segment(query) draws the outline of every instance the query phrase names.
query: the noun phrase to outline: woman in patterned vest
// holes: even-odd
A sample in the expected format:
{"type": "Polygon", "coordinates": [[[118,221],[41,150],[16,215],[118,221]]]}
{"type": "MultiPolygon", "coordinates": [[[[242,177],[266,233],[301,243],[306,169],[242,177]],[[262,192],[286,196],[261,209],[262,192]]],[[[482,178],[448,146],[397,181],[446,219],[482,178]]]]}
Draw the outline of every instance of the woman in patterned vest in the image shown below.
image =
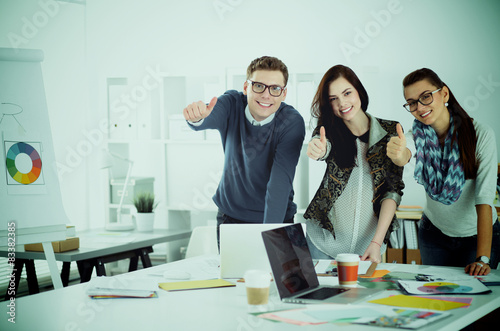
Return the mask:
{"type": "Polygon", "coordinates": [[[423,264],[464,267],[467,274],[484,275],[497,266],[500,249],[500,227],[493,203],[495,196],[497,176],[497,152],[495,135],[491,128],[472,119],[459,104],[449,88],[434,71],[424,68],[411,73],[403,79],[404,95],[407,102],[404,106],[415,118],[407,150],[405,138],[393,137],[388,146],[388,154],[396,164],[403,165],[414,155],[415,159],[414,177],[426,190],[426,205],[423,216],[419,223],[418,240],[423,264]]]}
{"type": "Polygon", "coordinates": [[[400,202],[404,185],[402,179],[403,168],[396,165],[387,156],[386,148],[391,136],[398,135],[396,122],[377,118],[367,114],[368,100],[367,92],[354,72],[341,64],[328,69],[320,83],[312,105],[312,115],[319,121],[309,144],[307,153],[310,158],[326,162],[326,171],[318,189],[304,216],[307,221],[307,238],[312,257],[316,259],[330,259],[341,253],[354,253],[360,255],[362,260],[380,262],[390,233],[399,226],[395,216],[396,207],[400,202]]]}

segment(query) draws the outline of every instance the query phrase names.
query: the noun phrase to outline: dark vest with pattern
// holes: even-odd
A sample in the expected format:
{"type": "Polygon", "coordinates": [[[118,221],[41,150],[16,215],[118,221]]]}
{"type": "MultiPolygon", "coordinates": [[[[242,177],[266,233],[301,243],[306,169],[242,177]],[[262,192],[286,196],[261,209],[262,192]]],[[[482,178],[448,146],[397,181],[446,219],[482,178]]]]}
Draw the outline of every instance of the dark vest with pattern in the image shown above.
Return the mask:
{"type": "MultiPolygon", "coordinates": [[[[402,180],[403,168],[395,165],[386,153],[387,144],[392,136],[397,136],[396,126],[397,122],[380,119],[371,116],[371,120],[377,120],[381,126],[387,133],[384,137],[368,148],[366,158],[370,167],[374,185],[374,192],[372,202],[374,212],[378,218],[380,212],[382,200],[388,192],[393,192],[402,197],[404,185],[402,180]]],[[[328,214],[337,198],[341,195],[347,185],[348,181],[354,167],[346,168],[340,168],[335,162],[332,152],[326,159],[327,167],[320,186],[305,213],[304,218],[311,220],[330,232],[331,232],[335,239],[335,230],[332,223],[328,218],[328,214]]],[[[394,215],[390,226],[384,241],[387,241],[391,232],[399,228],[399,223],[394,215]]],[[[398,205],[400,201],[396,201],[398,205]]]]}

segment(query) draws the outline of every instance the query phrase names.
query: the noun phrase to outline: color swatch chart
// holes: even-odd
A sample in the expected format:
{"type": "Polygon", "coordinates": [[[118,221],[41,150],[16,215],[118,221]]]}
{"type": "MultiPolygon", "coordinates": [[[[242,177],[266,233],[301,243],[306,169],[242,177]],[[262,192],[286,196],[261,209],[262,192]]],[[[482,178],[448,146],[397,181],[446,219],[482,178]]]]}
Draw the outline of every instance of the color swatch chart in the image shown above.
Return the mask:
{"type": "Polygon", "coordinates": [[[41,174],[42,166],[42,161],[39,153],[31,144],[23,142],[18,142],[11,145],[7,152],[6,159],[6,166],[9,176],[18,183],[28,185],[37,181],[41,174]]]}

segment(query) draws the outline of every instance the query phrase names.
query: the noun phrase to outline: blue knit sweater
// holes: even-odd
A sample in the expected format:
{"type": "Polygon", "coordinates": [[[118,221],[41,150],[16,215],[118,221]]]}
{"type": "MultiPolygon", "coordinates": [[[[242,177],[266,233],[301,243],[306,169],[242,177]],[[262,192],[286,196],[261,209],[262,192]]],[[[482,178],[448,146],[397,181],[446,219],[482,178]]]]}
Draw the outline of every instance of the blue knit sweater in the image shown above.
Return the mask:
{"type": "Polygon", "coordinates": [[[245,109],[247,105],[247,97],[241,92],[230,90],[218,98],[217,102],[211,113],[200,126],[190,125],[193,130],[217,129],[220,133],[224,150],[225,158],[223,174],[216,193],[213,198],[215,203],[223,213],[240,220],[256,223],[280,223],[287,219],[292,218],[297,208],[293,200],[294,193],[292,185],[305,133],[304,121],[299,112],[289,105],[282,103],[273,120],[269,123],[262,126],[254,126],[245,118],[245,109]]]}

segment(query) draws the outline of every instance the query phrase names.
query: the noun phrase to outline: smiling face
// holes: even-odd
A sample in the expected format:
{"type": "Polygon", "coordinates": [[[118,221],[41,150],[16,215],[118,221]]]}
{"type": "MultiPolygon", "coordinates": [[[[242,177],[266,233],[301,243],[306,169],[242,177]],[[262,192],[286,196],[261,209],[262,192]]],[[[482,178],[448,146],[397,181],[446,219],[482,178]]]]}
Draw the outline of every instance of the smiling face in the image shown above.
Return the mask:
{"type": "MultiPolygon", "coordinates": [[[[251,114],[256,121],[261,121],[273,114],[279,109],[281,102],[285,100],[287,91],[285,88],[280,96],[276,97],[269,94],[269,90],[267,87],[262,94],[253,92],[251,83],[245,81],[244,85],[243,92],[247,97],[249,109],[251,114]]],[[[277,70],[258,70],[253,72],[253,73],[249,80],[267,85],[278,85],[282,87],[285,87],[284,77],[281,71],[277,70]]]]}
{"type": "Polygon", "coordinates": [[[361,107],[361,102],[358,91],[354,87],[348,80],[343,77],[340,77],[330,83],[329,90],[329,97],[330,103],[332,107],[334,115],[340,118],[346,122],[352,120],[361,114],[360,111],[362,112],[361,107]]]}
{"type": "MultiPolygon", "coordinates": [[[[450,116],[448,110],[445,105],[449,98],[449,89],[444,85],[441,90],[432,94],[433,101],[428,105],[422,105],[419,101],[417,104],[417,110],[411,113],[416,119],[426,125],[429,125],[437,131],[442,131],[438,129],[446,128],[449,124],[450,116]]],[[[404,88],[404,95],[407,102],[416,101],[423,95],[434,91],[439,88],[432,84],[428,80],[424,79],[425,80],[418,81],[404,88]]]]}

